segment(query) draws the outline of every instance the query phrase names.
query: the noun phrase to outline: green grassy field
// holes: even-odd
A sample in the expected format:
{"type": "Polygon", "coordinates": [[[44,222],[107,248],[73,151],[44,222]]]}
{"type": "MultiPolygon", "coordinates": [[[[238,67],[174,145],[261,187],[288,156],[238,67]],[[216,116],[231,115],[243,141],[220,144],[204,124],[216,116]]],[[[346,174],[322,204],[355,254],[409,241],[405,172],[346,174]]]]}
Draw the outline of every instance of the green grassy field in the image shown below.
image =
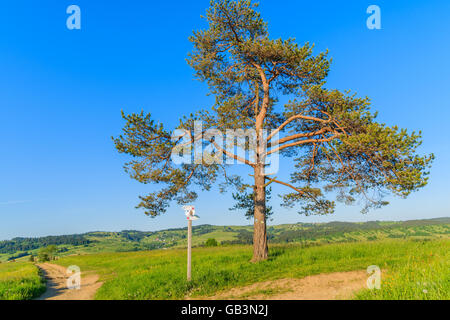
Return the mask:
{"type": "Polygon", "coordinates": [[[378,265],[383,271],[382,289],[374,291],[365,290],[357,295],[357,299],[450,299],[450,240],[446,239],[425,241],[409,240],[390,240],[335,244],[307,247],[303,247],[297,244],[289,245],[271,245],[271,257],[268,261],[256,264],[249,263],[252,250],[250,246],[228,246],[212,248],[196,248],[193,253],[193,281],[189,283],[185,281],[186,251],[178,249],[127,253],[109,253],[61,258],[57,263],[64,266],[79,265],[83,271],[96,271],[105,283],[97,293],[96,299],[165,299],[202,298],[233,287],[246,285],[267,280],[286,278],[299,278],[314,274],[356,270],[364,270],[371,265],[378,265]]]}
{"type": "MultiPolygon", "coordinates": [[[[359,293],[356,299],[449,299],[450,289],[450,268],[449,243],[450,229],[449,218],[396,222],[372,222],[358,223],[336,222],[317,224],[301,223],[268,227],[271,255],[270,260],[259,264],[249,264],[252,252],[252,246],[238,243],[249,243],[252,235],[250,226],[231,227],[205,225],[194,227],[193,280],[190,284],[185,281],[186,255],[186,229],[174,229],[151,232],[128,231],[116,232],[93,232],[66,238],[86,241],[81,245],[59,244],[58,265],[79,265],[83,271],[93,271],[99,274],[104,284],[97,294],[97,299],[182,299],[186,297],[201,298],[235,287],[262,281],[343,271],[364,270],[371,265],[379,265],[383,270],[383,285],[381,290],[370,291],[366,290],[359,293]],[[201,247],[211,237],[223,244],[214,248],[201,247]]],[[[43,285],[36,267],[28,262],[30,257],[21,253],[37,254],[39,248],[29,249],[25,247],[41,242],[52,241],[52,236],[42,239],[24,239],[0,242],[4,252],[0,256],[0,262],[13,259],[17,262],[0,263],[0,299],[29,299],[43,291],[43,285]],[[15,247],[26,249],[14,251],[15,247]]]]}
{"type": "Polygon", "coordinates": [[[31,263],[21,262],[14,263],[4,263],[0,264],[0,300],[28,300],[38,296],[45,291],[45,284],[40,275],[38,268],[31,263]]]}

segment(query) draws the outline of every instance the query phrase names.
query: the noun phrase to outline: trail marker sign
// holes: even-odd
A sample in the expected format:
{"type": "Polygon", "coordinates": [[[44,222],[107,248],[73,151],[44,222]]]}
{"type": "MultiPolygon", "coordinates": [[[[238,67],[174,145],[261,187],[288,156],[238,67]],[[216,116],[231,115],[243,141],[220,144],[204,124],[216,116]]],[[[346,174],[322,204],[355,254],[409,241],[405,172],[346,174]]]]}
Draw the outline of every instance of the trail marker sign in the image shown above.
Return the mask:
{"type": "Polygon", "coordinates": [[[193,206],[184,206],[183,209],[185,210],[185,214],[188,220],[190,220],[194,221],[199,219],[200,217],[196,215],[195,214],[195,207],[193,206]]]}
{"type": "Polygon", "coordinates": [[[188,221],[188,233],[187,264],[187,280],[191,282],[191,263],[192,243],[192,221],[198,220],[199,216],[195,215],[195,207],[193,206],[184,206],[183,208],[188,221]]]}

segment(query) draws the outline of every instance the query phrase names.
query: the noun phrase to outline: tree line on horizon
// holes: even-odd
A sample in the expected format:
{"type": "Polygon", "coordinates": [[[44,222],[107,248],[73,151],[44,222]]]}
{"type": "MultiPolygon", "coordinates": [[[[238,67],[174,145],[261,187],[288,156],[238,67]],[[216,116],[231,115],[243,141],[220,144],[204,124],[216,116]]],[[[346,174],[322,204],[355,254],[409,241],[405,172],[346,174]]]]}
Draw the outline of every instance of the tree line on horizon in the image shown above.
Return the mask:
{"type": "MultiPolygon", "coordinates": [[[[103,238],[114,236],[138,245],[137,247],[123,250],[128,251],[154,250],[173,247],[177,242],[186,238],[186,228],[173,228],[159,231],[146,231],[126,230],[119,232],[91,232],[79,235],[57,236],[50,236],[39,238],[16,238],[12,240],[0,242],[0,254],[15,254],[6,260],[14,260],[31,254],[30,251],[51,246],[75,246],[96,245],[103,238]],[[153,242],[143,242],[146,238],[156,236],[162,238],[174,238],[175,242],[171,243],[153,242]]],[[[390,230],[398,228],[405,228],[450,224],[450,218],[438,218],[434,219],[413,220],[394,222],[371,221],[358,223],[352,222],[304,223],[299,223],[268,227],[269,234],[268,239],[269,243],[278,243],[295,242],[342,234],[357,231],[390,230]]],[[[235,233],[235,240],[216,241],[220,244],[225,245],[241,244],[239,245],[252,244],[253,238],[250,227],[216,226],[206,224],[193,227],[194,238],[217,231],[235,233]]],[[[69,249],[59,247],[57,252],[66,251],[69,249]]]]}
{"type": "Polygon", "coordinates": [[[86,239],[84,235],[62,235],[60,236],[51,236],[31,238],[24,238],[20,237],[10,240],[0,241],[0,253],[14,253],[18,251],[28,251],[38,249],[42,247],[46,247],[52,245],[70,245],[77,246],[84,245],[92,243],[92,240],[86,239]]]}

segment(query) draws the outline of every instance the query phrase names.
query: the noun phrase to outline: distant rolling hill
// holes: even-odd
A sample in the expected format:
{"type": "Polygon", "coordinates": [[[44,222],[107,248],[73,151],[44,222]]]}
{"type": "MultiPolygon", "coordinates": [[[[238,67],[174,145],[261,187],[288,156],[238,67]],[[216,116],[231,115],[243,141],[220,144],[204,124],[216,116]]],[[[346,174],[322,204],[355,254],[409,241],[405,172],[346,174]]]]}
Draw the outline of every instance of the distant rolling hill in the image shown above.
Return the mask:
{"type": "MultiPolygon", "coordinates": [[[[0,262],[26,259],[30,254],[37,255],[38,249],[51,245],[56,245],[59,251],[58,256],[107,252],[121,252],[176,248],[187,246],[186,228],[179,228],[150,232],[128,230],[117,232],[92,232],[76,235],[52,236],[37,238],[17,238],[6,241],[0,241],[0,262]]],[[[367,241],[394,238],[409,238],[422,240],[438,238],[446,238],[450,236],[450,217],[424,220],[414,220],[398,222],[375,221],[359,223],[341,222],[319,223],[302,223],[273,226],[268,227],[269,243],[299,243],[306,246],[328,243],[367,241]]],[[[220,245],[247,244],[252,243],[252,226],[223,226],[202,225],[193,227],[193,246],[203,246],[207,239],[214,238],[220,245]]]]}

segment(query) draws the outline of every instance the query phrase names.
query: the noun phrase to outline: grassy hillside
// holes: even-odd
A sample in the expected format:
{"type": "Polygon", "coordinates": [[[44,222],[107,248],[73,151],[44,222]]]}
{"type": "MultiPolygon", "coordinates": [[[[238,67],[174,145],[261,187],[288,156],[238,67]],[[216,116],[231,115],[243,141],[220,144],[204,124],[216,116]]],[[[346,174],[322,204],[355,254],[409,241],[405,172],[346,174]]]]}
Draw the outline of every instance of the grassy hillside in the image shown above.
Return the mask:
{"type": "Polygon", "coordinates": [[[64,266],[77,265],[84,271],[96,271],[105,283],[97,293],[96,299],[182,299],[186,297],[198,298],[208,296],[233,287],[251,284],[256,282],[286,278],[299,278],[309,275],[342,271],[364,270],[371,265],[377,265],[384,271],[381,291],[363,291],[357,297],[362,299],[450,299],[450,240],[446,239],[425,241],[409,240],[388,240],[368,242],[345,243],[306,247],[296,244],[271,245],[271,257],[268,261],[257,264],[249,263],[252,251],[251,246],[228,246],[213,248],[198,248],[193,251],[193,281],[189,283],[185,281],[186,263],[186,251],[181,249],[126,253],[108,253],[80,256],[72,256],[59,259],[57,263],[64,266]]]}
{"type": "MultiPolygon", "coordinates": [[[[437,239],[448,236],[450,232],[450,218],[408,221],[402,222],[372,222],[358,223],[336,222],[316,224],[310,224],[302,223],[286,225],[272,226],[268,227],[269,242],[273,244],[298,243],[309,245],[363,241],[371,241],[389,239],[437,239]]],[[[8,241],[0,241],[0,261],[17,260],[22,261],[27,260],[29,254],[37,255],[39,248],[52,244],[58,245],[59,249],[58,257],[76,254],[89,254],[107,252],[119,252],[142,251],[170,248],[182,248],[186,246],[186,228],[180,228],[151,232],[132,231],[112,232],[93,232],[80,235],[76,235],[36,238],[18,238],[8,241]]],[[[218,226],[202,225],[193,227],[193,246],[201,246],[210,238],[215,238],[220,244],[250,244],[252,240],[252,226],[218,226]]]]}
{"type": "Polygon", "coordinates": [[[24,263],[6,263],[0,264],[0,300],[27,300],[38,296],[45,291],[45,284],[40,275],[37,267],[30,263],[22,262],[24,263]]]}

